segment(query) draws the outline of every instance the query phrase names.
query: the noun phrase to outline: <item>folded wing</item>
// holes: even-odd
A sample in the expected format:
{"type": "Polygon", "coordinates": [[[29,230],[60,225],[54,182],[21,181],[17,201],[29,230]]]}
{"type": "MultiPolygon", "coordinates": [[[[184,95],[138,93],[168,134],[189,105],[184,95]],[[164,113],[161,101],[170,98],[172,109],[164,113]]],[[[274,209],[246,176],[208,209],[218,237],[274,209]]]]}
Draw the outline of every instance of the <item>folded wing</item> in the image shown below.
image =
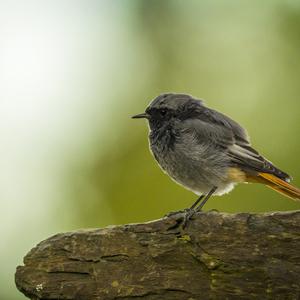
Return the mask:
{"type": "Polygon", "coordinates": [[[204,139],[227,152],[230,159],[231,166],[240,168],[242,170],[254,176],[261,172],[275,175],[277,177],[287,182],[289,182],[291,178],[288,174],[282,171],[262,156],[254,149],[251,146],[250,140],[245,129],[232,119],[214,110],[204,107],[199,113],[195,119],[188,121],[191,123],[189,127],[193,130],[196,138],[200,141],[204,139]]]}

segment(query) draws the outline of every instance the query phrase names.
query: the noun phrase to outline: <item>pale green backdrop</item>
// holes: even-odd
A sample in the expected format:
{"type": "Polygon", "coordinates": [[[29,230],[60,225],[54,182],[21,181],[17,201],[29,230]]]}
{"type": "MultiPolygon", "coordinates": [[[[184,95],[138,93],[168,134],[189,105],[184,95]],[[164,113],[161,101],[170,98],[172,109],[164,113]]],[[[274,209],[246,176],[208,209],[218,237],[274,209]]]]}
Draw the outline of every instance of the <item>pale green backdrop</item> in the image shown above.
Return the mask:
{"type": "MultiPolygon", "coordinates": [[[[300,116],[300,6],[298,0],[240,1],[143,0],[129,1],[0,1],[0,109],[1,163],[0,174],[1,228],[0,256],[1,262],[0,285],[0,299],[25,299],[14,287],[14,268],[22,262],[22,257],[38,242],[58,232],[132,222],[141,222],[161,217],[169,211],[185,208],[195,200],[196,196],[177,185],[161,172],[148,151],[146,122],[129,119],[131,115],[142,112],[150,100],[162,92],[185,92],[206,100],[207,105],[227,114],[245,126],[251,135],[253,144],[261,153],[295,178],[294,183],[300,186],[299,146],[300,116]]],[[[210,200],[205,208],[230,212],[267,211],[300,209],[300,205],[262,186],[240,185],[231,194],[210,200]]]]}

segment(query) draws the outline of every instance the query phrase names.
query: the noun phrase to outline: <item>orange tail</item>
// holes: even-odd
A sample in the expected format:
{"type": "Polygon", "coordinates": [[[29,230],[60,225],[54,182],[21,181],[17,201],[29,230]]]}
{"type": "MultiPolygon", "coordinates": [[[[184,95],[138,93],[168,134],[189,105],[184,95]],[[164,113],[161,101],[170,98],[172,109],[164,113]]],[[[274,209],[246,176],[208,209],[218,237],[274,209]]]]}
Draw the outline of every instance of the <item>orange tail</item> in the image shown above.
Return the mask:
{"type": "Polygon", "coordinates": [[[300,201],[300,189],[296,187],[295,187],[283,180],[271,174],[267,173],[259,173],[258,176],[260,177],[258,181],[265,184],[272,189],[294,200],[299,201],[300,201]]]}

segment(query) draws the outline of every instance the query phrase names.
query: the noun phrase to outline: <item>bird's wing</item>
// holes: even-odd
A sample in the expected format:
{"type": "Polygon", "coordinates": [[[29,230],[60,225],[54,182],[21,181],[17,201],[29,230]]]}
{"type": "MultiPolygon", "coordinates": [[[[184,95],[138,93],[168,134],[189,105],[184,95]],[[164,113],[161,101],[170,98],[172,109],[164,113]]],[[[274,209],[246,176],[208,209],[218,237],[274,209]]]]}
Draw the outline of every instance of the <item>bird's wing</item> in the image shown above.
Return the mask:
{"type": "Polygon", "coordinates": [[[254,149],[251,146],[250,140],[245,129],[232,119],[214,110],[207,108],[202,109],[197,117],[197,118],[186,120],[188,129],[192,131],[195,138],[200,142],[208,142],[227,153],[232,166],[237,167],[245,171],[263,172],[273,174],[282,179],[289,180],[290,176],[276,167],[262,156],[254,149]]]}

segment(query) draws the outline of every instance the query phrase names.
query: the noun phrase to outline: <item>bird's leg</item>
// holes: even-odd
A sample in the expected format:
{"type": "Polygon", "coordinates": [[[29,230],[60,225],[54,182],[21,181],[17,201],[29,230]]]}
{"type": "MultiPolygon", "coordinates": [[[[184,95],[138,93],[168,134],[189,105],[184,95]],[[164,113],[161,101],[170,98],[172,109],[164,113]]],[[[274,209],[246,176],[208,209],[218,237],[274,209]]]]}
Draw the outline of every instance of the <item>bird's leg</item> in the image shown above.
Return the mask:
{"type": "Polygon", "coordinates": [[[217,187],[213,187],[206,196],[205,194],[204,194],[199,197],[191,207],[191,208],[187,210],[184,216],[184,218],[182,222],[182,227],[184,228],[186,227],[188,222],[192,217],[195,213],[201,211],[204,205],[213,194],[216,191],[217,187]],[[199,201],[200,203],[198,206],[199,201]],[[202,202],[200,202],[201,200],[202,202]]]}
{"type": "MultiPolygon", "coordinates": [[[[209,192],[209,193],[205,195],[206,194],[201,195],[193,204],[190,208],[188,208],[181,212],[185,213],[184,214],[181,224],[182,228],[184,229],[187,225],[189,221],[193,216],[195,213],[201,211],[204,205],[213,194],[216,191],[217,187],[213,187],[209,192]]],[[[167,215],[169,217],[176,213],[172,213],[167,215]]]]}
{"type": "Polygon", "coordinates": [[[203,198],[207,195],[203,194],[198,197],[198,198],[193,204],[190,208],[185,209],[184,214],[183,220],[182,223],[182,227],[184,228],[186,227],[188,222],[192,217],[195,213],[196,212],[195,208],[203,199],[203,198]]]}
{"type": "Polygon", "coordinates": [[[200,196],[193,204],[190,208],[190,210],[193,210],[198,204],[205,196],[205,194],[201,195],[200,196]]]}
{"type": "Polygon", "coordinates": [[[197,212],[201,211],[203,207],[208,200],[213,194],[217,189],[217,188],[215,185],[210,191],[199,205],[195,210],[197,212]]]}
{"type": "Polygon", "coordinates": [[[189,214],[192,212],[194,212],[194,209],[198,204],[205,196],[205,194],[201,195],[200,194],[200,198],[199,196],[198,198],[193,204],[190,208],[187,208],[182,210],[169,212],[169,213],[164,216],[166,217],[170,217],[172,216],[180,213],[189,214]]]}

